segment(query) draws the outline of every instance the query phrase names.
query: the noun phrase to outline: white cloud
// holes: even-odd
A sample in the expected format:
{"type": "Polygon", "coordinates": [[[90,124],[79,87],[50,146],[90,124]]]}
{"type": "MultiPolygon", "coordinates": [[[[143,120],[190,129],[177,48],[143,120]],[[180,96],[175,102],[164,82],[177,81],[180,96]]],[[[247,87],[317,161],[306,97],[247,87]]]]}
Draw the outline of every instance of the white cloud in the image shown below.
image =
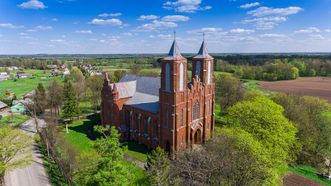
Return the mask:
{"type": "Polygon", "coordinates": [[[319,34],[313,34],[309,36],[311,39],[316,40],[324,40],[325,38],[325,37],[319,34]]]}
{"type": "Polygon", "coordinates": [[[287,16],[299,13],[300,12],[304,10],[300,7],[295,7],[279,8],[261,7],[254,10],[248,12],[248,14],[249,14],[255,17],[273,16],[287,16]]]}
{"type": "Polygon", "coordinates": [[[232,29],[231,28],[230,33],[235,34],[250,34],[255,32],[255,30],[245,29],[239,28],[235,28],[237,29],[232,29]]]}
{"type": "Polygon", "coordinates": [[[325,29],[325,32],[330,33],[331,31],[331,29],[325,29]]]}
{"type": "Polygon", "coordinates": [[[300,34],[311,33],[318,33],[322,31],[318,28],[316,27],[308,27],[308,28],[295,31],[296,34],[300,34]]]}
{"type": "Polygon", "coordinates": [[[260,17],[256,18],[248,19],[243,20],[242,23],[246,24],[253,23],[255,25],[257,29],[262,30],[272,29],[273,28],[279,24],[283,22],[287,21],[287,17],[276,16],[273,16],[269,17],[260,17]]]}
{"type": "Polygon", "coordinates": [[[188,33],[198,34],[207,33],[218,33],[222,31],[223,30],[219,28],[209,27],[205,27],[200,29],[189,30],[188,33]]]}
{"type": "Polygon", "coordinates": [[[272,29],[276,26],[288,20],[288,16],[296,14],[304,10],[300,7],[289,6],[291,7],[283,8],[276,8],[264,7],[260,7],[254,10],[248,11],[247,14],[251,15],[251,18],[248,18],[242,21],[242,23],[247,24],[251,23],[255,25],[257,29],[263,30],[272,29]]]}
{"type": "Polygon", "coordinates": [[[172,22],[162,21],[155,20],[151,22],[152,23],[144,24],[142,25],[137,28],[136,31],[153,31],[157,30],[164,29],[174,28],[178,26],[176,23],[172,22]]]}
{"type": "Polygon", "coordinates": [[[51,21],[57,22],[59,20],[56,18],[52,18],[51,21]]]}
{"type": "Polygon", "coordinates": [[[0,28],[13,29],[23,28],[24,27],[20,25],[16,25],[9,23],[0,23],[0,28]]]}
{"type": "Polygon", "coordinates": [[[162,21],[173,22],[188,21],[190,18],[188,16],[178,15],[167,15],[169,16],[164,16],[162,19],[162,21]]]}
{"type": "Polygon", "coordinates": [[[51,30],[54,28],[50,26],[44,26],[40,25],[38,26],[37,26],[32,29],[26,30],[29,32],[35,32],[42,31],[51,30]]]}
{"type": "Polygon", "coordinates": [[[19,8],[28,9],[42,9],[47,8],[44,4],[44,3],[38,0],[30,0],[28,1],[23,3],[17,6],[21,7],[19,8]]]}
{"type": "Polygon", "coordinates": [[[121,13],[104,13],[97,15],[100,17],[115,17],[120,16],[123,14],[121,13]]]}
{"type": "Polygon", "coordinates": [[[130,32],[123,32],[125,33],[121,33],[121,35],[128,36],[132,36],[134,35],[130,32]]]}
{"type": "Polygon", "coordinates": [[[137,19],[139,20],[143,20],[141,21],[146,20],[154,20],[159,18],[159,16],[153,15],[142,15],[137,19]]]}
{"type": "Polygon", "coordinates": [[[249,3],[241,5],[240,8],[245,9],[251,8],[254,7],[258,6],[261,4],[258,2],[252,2],[254,3],[249,3]]]}
{"type": "Polygon", "coordinates": [[[259,36],[262,38],[288,38],[288,36],[281,34],[271,33],[267,33],[269,34],[263,34],[259,36]]]}
{"type": "Polygon", "coordinates": [[[51,40],[50,41],[50,42],[59,43],[65,43],[66,41],[62,39],[53,39],[51,40]]]}
{"type": "Polygon", "coordinates": [[[17,35],[23,36],[27,36],[28,34],[24,32],[22,32],[17,35]]]}
{"type": "Polygon", "coordinates": [[[213,8],[210,6],[201,6],[202,0],[178,0],[176,1],[168,1],[163,4],[163,8],[170,10],[175,10],[176,12],[180,12],[193,13],[199,10],[207,10],[213,8]]]}
{"type": "Polygon", "coordinates": [[[84,34],[91,34],[94,33],[90,30],[76,30],[75,33],[84,34]]]}
{"type": "Polygon", "coordinates": [[[160,34],[156,35],[151,35],[148,37],[153,38],[168,39],[169,39],[173,37],[173,36],[169,34],[160,34]]]}
{"type": "Polygon", "coordinates": [[[123,22],[121,20],[114,18],[110,18],[112,19],[93,19],[93,20],[89,22],[89,24],[103,26],[123,26],[123,22]]]}

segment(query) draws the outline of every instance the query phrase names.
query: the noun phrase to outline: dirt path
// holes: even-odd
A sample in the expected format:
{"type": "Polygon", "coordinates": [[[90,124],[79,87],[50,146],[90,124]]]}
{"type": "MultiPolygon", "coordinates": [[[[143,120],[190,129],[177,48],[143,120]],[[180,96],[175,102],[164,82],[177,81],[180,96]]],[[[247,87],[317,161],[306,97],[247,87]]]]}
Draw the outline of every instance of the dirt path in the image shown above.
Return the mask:
{"type": "MultiPolygon", "coordinates": [[[[30,148],[33,155],[33,159],[30,165],[24,168],[16,169],[13,170],[5,174],[5,182],[4,186],[52,186],[49,182],[48,177],[45,170],[43,166],[43,163],[39,149],[35,143],[31,148],[30,148]]],[[[35,120],[31,119],[26,122],[20,126],[20,129],[24,131],[28,134],[30,134],[32,139],[35,133],[36,133],[35,120]]],[[[39,120],[39,126],[45,125],[46,124],[42,121],[44,120],[39,120]]]]}
{"type": "Polygon", "coordinates": [[[291,173],[287,175],[284,179],[284,185],[287,186],[322,186],[322,185],[313,181],[309,179],[296,174],[291,173]]]}
{"type": "Polygon", "coordinates": [[[142,169],[145,170],[145,163],[142,162],[128,155],[126,155],[124,156],[125,160],[126,160],[136,165],[142,169]]]}

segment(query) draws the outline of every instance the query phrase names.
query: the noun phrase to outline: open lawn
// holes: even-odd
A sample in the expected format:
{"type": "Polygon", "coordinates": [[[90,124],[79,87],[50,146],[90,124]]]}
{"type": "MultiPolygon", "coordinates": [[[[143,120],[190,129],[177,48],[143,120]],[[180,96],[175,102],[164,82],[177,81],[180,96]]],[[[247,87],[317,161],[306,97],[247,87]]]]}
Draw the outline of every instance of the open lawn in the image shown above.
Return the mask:
{"type": "Polygon", "coordinates": [[[262,89],[282,92],[289,93],[301,96],[307,95],[308,96],[314,96],[322,98],[328,100],[331,104],[331,78],[319,77],[312,77],[306,78],[299,78],[296,80],[280,81],[270,82],[262,81],[260,82],[261,86],[262,89]]]}
{"type": "MultiPolygon", "coordinates": [[[[37,87],[38,83],[43,83],[44,87],[48,85],[50,81],[55,79],[61,81],[62,81],[60,77],[56,77],[48,78],[50,71],[38,70],[25,70],[23,71],[33,75],[34,76],[30,78],[16,79],[12,79],[4,81],[0,81],[0,97],[4,94],[6,90],[13,92],[19,98],[20,98],[27,93],[32,91],[33,90],[37,87]]],[[[16,72],[17,71],[13,71],[10,73],[15,74],[16,72]]]]}
{"type": "Polygon", "coordinates": [[[0,119],[0,126],[6,126],[4,125],[15,127],[17,127],[22,124],[29,119],[30,119],[30,116],[25,115],[13,114],[14,115],[9,115],[4,117],[0,119]]]}

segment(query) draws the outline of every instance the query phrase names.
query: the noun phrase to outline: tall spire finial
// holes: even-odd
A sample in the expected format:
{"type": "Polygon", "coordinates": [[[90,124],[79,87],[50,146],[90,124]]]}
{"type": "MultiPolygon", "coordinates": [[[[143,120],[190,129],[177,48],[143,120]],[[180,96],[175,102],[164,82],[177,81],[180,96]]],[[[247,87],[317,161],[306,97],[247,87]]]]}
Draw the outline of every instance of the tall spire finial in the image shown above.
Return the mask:
{"type": "Polygon", "coordinates": [[[173,35],[174,33],[173,37],[174,35],[174,40],[176,40],[176,30],[174,30],[173,35]]]}
{"type": "Polygon", "coordinates": [[[203,32],[203,43],[205,40],[205,32],[203,32]]]}

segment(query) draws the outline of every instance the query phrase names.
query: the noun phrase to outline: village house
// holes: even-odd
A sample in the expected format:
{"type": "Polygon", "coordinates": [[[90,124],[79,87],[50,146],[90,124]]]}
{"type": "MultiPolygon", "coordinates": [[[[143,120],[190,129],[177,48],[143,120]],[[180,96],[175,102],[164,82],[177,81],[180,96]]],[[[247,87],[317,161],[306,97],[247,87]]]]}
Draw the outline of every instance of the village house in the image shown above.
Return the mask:
{"type": "Polygon", "coordinates": [[[205,43],[203,42],[197,55],[193,57],[192,68],[192,77],[188,83],[187,76],[187,59],[182,56],[177,45],[175,39],[168,54],[161,62],[161,73],[160,77],[151,77],[132,75],[126,75],[117,83],[111,84],[106,74],[102,91],[101,116],[102,125],[106,126],[113,125],[117,127],[121,133],[122,140],[134,141],[144,144],[151,149],[159,146],[170,152],[179,151],[197,144],[201,144],[211,137],[214,129],[214,111],[215,87],[213,75],[213,58],[208,53],[205,43]]]}

